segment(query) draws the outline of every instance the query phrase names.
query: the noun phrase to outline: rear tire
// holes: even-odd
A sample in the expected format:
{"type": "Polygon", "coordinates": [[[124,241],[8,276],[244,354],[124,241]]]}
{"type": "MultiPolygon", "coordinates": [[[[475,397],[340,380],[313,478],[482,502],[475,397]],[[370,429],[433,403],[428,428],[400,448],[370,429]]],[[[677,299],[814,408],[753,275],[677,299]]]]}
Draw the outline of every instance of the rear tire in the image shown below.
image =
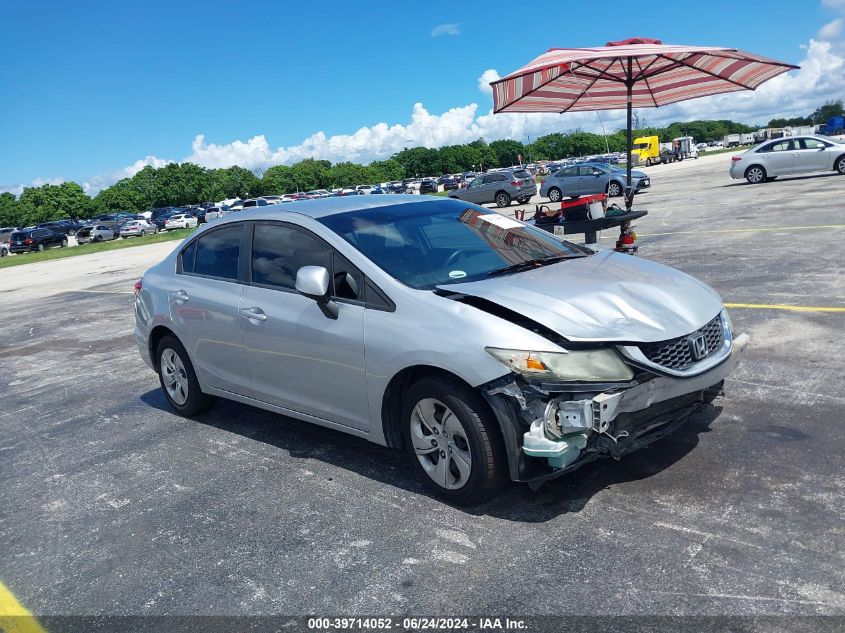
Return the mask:
{"type": "Polygon", "coordinates": [[[505,448],[496,422],[478,393],[456,379],[433,377],[422,379],[412,385],[406,394],[402,417],[402,431],[405,451],[412,463],[428,486],[439,496],[451,502],[462,505],[471,505],[481,503],[501,491],[509,481],[505,448]]]}
{"type": "Polygon", "coordinates": [[[511,202],[511,197],[507,192],[501,191],[496,194],[495,199],[496,204],[499,208],[503,208],[509,206],[511,202]]]}
{"type": "Polygon", "coordinates": [[[758,184],[766,181],[767,177],[765,169],[761,166],[753,165],[746,170],[745,175],[746,180],[751,184],[758,184]]]}
{"type": "Polygon", "coordinates": [[[43,243],[39,243],[37,247],[38,252],[43,252],[45,249],[45,247],[43,243]]]}
{"type": "Polygon", "coordinates": [[[559,188],[554,187],[549,190],[548,195],[550,202],[559,202],[562,198],[562,193],[559,188]]]}
{"type": "Polygon", "coordinates": [[[167,335],[159,342],[156,352],[156,357],[161,387],[163,392],[171,407],[179,414],[188,417],[197,415],[206,411],[214,404],[215,398],[203,393],[200,388],[195,372],[185,349],[181,343],[175,336],[167,335]]]}
{"type": "Polygon", "coordinates": [[[845,175],[845,156],[841,156],[836,160],[835,164],[835,168],[837,172],[841,175],[845,175]]]}
{"type": "Polygon", "coordinates": [[[60,245],[61,248],[64,248],[68,246],[68,241],[65,237],[65,239],[63,239],[60,245]]]}

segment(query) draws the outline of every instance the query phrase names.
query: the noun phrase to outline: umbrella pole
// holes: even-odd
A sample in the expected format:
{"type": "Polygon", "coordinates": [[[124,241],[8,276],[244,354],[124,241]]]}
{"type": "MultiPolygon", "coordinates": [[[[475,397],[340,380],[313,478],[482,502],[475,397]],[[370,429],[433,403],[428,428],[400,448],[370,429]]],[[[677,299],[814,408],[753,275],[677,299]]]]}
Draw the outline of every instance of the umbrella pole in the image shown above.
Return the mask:
{"type": "Polygon", "coordinates": [[[632,57],[628,56],[627,79],[626,83],[627,91],[627,121],[626,130],[627,134],[626,139],[627,143],[626,164],[626,183],[625,196],[626,210],[631,210],[633,202],[632,179],[632,96],[633,89],[632,72],[632,57]]]}

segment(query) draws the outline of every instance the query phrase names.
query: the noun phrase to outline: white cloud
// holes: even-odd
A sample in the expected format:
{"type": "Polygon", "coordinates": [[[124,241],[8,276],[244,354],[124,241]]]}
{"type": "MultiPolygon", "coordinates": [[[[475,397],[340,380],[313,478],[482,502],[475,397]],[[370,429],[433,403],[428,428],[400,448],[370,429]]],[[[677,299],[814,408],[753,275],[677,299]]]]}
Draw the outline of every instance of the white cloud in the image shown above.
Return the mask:
{"type": "MultiPolygon", "coordinates": [[[[600,117],[608,134],[625,126],[625,111],[581,112],[562,115],[554,113],[521,113],[493,114],[489,106],[483,109],[476,103],[455,107],[439,114],[429,112],[422,103],[414,103],[409,121],[402,123],[379,123],[348,134],[328,136],[322,131],[317,131],[297,145],[273,148],[265,136],[257,135],[245,141],[238,140],[220,144],[207,142],[204,135],[198,134],[193,140],[190,154],[181,159],[210,168],[220,168],[238,165],[251,169],[264,168],[278,164],[290,164],[306,158],[326,159],[333,162],[348,161],[363,163],[385,158],[407,147],[419,146],[432,147],[468,142],[481,137],[489,141],[506,138],[525,140],[545,134],[579,129],[601,133],[600,117]]],[[[764,124],[774,117],[806,115],[828,99],[845,97],[845,48],[841,42],[810,40],[799,70],[776,77],[754,91],[737,92],[684,102],[657,109],[643,109],[638,113],[652,126],[676,121],[717,118],[764,124]]],[[[121,170],[91,179],[82,185],[91,195],[122,178],[132,175],[147,165],[159,167],[174,161],[148,156],[121,170]]],[[[490,98],[489,82],[500,76],[495,69],[486,69],[478,79],[478,89],[490,98]]],[[[8,185],[0,189],[20,193],[21,185],[8,185]]]]}
{"type": "Polygon", "coordinates": [[[461,34],[459,24],[455,23],[446,23],[435,26],[430,33],[432,37],[436,37],[444,35],[456,36],[461,34]]]}
{"type": "Polygon", "coordinates": [[[840,35],[842,31],[844,21],[843,18],[836,18],[819,29],[818,34],[819,39],[828,41],[837,39],[840,35]]]}
{"type": "Polygon", "coordinates": [[[14,185],[10,184],[6,185],[0,184],[0,193],[9,192],[16,196],[20,195],[25,187],[40,187],[46,184],[58,185],[66,181],[66,178],[57,177],[53,178],[37,178],[28,184],[18,184],[14,185]]]}
{"type": "Polygon", "coordinates": [[[148,165],[157,168],[162,167],[174,161],[167,159],[163,159],[153,156],[148,156],[143,159],[139,159],[129,166],[106,175],[99,175],[92,178],[88,181],[82,183],[82,187],[85,192],[93,196],[102,189],[109,186],[122,179],[132,177],[148,165]]]}
{"type": "Polygon", "coordinates": [[[489,83],[500,79],[499,73],[494,69],[486,69],[481,75],[478,80],[478,88],[484,95],[492,96],[492,88],[489,83]]]}

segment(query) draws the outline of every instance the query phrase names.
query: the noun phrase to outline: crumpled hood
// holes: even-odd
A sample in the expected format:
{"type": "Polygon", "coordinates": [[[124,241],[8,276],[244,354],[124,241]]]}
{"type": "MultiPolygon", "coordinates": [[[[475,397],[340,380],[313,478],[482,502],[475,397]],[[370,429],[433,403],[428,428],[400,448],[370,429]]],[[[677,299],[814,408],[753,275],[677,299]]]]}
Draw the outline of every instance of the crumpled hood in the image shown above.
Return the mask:
{"type": "Polygon", "coordinates": [[[569,260],[528,271],[471,282],[442,285],[439,289],[485,299],[524,315],[573,341],[657,342],[685,335],[701,327],[721,311],[723,302],[712,288],[684,273],[642,258],[604,250],[592,256],[569,260]]]}

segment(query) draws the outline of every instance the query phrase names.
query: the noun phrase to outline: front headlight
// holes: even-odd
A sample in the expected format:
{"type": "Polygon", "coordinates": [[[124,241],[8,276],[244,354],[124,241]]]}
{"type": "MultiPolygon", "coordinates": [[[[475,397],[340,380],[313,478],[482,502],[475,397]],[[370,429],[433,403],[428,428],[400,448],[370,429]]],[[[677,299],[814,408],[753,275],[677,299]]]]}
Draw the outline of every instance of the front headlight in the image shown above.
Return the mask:
{"type": "Polygon", "coordinates": [[[583,350],[574,350],[567,352],[540,352],[487,347],[486,351],[510,369],[527,377],[544,378],[566,381],[627,381],[633,378],[633,372],[629,366],[623,362],[617,353],[611,349],[583,350]]]}

